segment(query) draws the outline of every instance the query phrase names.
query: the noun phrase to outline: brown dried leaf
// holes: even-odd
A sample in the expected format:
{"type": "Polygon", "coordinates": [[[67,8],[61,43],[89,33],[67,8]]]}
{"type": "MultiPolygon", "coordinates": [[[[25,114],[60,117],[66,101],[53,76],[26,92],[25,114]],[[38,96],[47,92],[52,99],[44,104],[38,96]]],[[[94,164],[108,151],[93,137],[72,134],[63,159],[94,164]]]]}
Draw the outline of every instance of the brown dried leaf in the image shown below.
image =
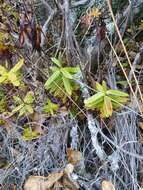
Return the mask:
{"type": "Polygon", "coordinates": [[[72,174],[74,169],[74,166],[71,164],[67,164],[66,168],[65,166],[64,172],[68,175],[72,174]]]}
{"type": "Polygon", "coordinates": [[[41,176],[29,176],[29,177],[25,183],[24,188],[24,190],[46,190],[45,183],[46,178],[41,176]]]}
{"type": "Polygon", "coordinates": [[[74,165],[74,166],[78,164],[81,160],[82,159],[82,155],[80,151],[70,149],[69,147],[67,150],[67,152],[68,162],[74,165]]]}
{"type": "Polygon", "coordinates": [[[143,122],[139,122],[139,126],[143,131],[143,122]]]}
{"type": "Polygon", "coordinates": [[[104,180],[103,182],[102,180],[102,190],[115,190],[115,188],[113,184],[109,181],[104,180]]]}
{"type": "Polygon", "coordinates": [[[45,181],[46,190],[49,188],[50,188],[59,180],[60,180],[64,173],[63,171],[59,172],[58,172],[50,174],[47,178],[46,183],[45,181]]]}
{"type": "Polygon", "coordinates": [[[78,190],[79,188],[79,186],[77,182],[72,180],[70,173],[71,175],[74,169],[74,166],[72,164],[68,164],[63,171],[59,172],[55,172],[51,173],[48,177],[36,176],[30,176],[25,183],[24,188],[24,190],[54,190],[58,188],[62,187],[66,190],[78,190]]]}
{"type": "Polygon", "coordinates": [[[78,190],[79,188],[79,186],[77,182],[73,181],[68,177],[70,176],[64,175],[63,179],[62,183],[63,181],[63,188],[66,190],[78,190]]]}
{"type": "Polygon", "coordinates": [[[63,186],[61,182],[59,181],[57,181],[54,185],[53,189],[62,188],[63,186]]]}
{"type": "Polygon", "coordinates": [[[35,176],[30,176],[26,182],[24,186],[24,190],[49,190],[63,175],[63,171],[61,172],[53,173],[48,176],[49,177],[35,176]]]}

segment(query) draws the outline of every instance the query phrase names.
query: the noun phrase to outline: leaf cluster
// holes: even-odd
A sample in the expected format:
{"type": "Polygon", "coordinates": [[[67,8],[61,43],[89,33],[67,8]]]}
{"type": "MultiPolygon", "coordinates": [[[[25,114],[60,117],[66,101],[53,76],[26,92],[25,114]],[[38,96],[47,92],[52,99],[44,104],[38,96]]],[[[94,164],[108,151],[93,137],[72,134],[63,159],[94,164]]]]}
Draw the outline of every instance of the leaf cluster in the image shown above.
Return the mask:
{"type": "Polygon", "coordinates": [[[117,90],[107,89],[107,86],[104,80],[102,83],[102,85],[97,82],[96,83],[96,89],[97,93],[94,95],[90,97],[84,101],[85,107],[89,109],[96,109],[100,111],[102,117],[106,117],[107,118],[111,116],[113,112],[113,109],[116,109],[121,107],[121,105],[125,104],[128,100],[128,94],[119,90],[117,90]]]}
{"type": "Polygon", "coordinates": [[[50,91],[50,93],[54,94],[54,96],[59,97],[63,97],[63,90],[70,96],[72,95],[73,91],[77,89],[78,87],[78,85],[74,82],[75,76],[80,70],[79,67],[63,67],[61,61],[58,59],[54,57],[53,59],[52,57],[52,61],[56,66],[51,67],[52,73],[52,74],[46,82],[45,84],[45,88],[50,91]]]}
{"type": "Polygon", "coordinates": [[[14,85],[14,86],[18,86],[20,85],[20,81],[19,72],[24,63],[24,60],[22,59],[9,71],[4,67],[0,65],[0,84],[6,83],[10,83],[14,85]]]}
{"type": "Polygon", "coordinates": [[[12,97],[14,98],[16,104],[17,104],[19,105],[15,107],[12,111],[12,113],[16,113],[19,112],[19,117],[20,117],[27,114],[27,113],[32,114],[34,111],[32,106],[34,101],[34,98],[33,93],[33,92],[31,91],[27,92],[27,93],[23,100],[19,97],[17,96],[12,97]]]}

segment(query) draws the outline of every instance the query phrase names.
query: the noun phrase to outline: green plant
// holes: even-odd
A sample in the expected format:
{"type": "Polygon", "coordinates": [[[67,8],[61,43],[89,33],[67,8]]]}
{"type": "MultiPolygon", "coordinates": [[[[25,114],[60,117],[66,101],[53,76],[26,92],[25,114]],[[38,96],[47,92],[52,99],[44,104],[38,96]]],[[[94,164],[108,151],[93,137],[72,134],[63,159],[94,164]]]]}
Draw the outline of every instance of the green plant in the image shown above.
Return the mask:
{"type": "Polygon", "coordinates": [[[56,113],[58,109],[58,104],[53,103],[49,98],[48,98],[47,102],[43,109],[43,111],[52,115],[54,115],[55,111],[56,113]]]}
{"type": "Polygon", "coordinates": [[[19,113],[19,117],[20,117],[27,114],[27,113],[32,114],[34,112],[33,107],[34,98],[33,93],[34,92],[31,91],[27,92],[27,93],[23,100],[20,98],[16,96],[13,97],[15,101],[16,105],[17,104],[19,105],[15,107],[12,111],[12,113],[20,112],[19,113]]]}
{"type": "Polygon", "coordinates": [[[54,96],[61,97],[63,97],[63,93],[62,90],[63,90],[70,96],[72,95],[73,91],[77,89],[78,87],[74,80],[75,75],[80,71],[79,67],[63,67],[61,62],[60,59],[58,59],[54,57],[53,59],[52,57],[52,61],[56,66],[51,67],[52,73],[52,74],[46,82],[45,84],[45,88],[51,92],[49,93],[54,93],[54,96]]]}
{"type": "Polygon", "coordinates": [[[40,136],[39,135],[37,132],[33,131],[31,127],[26,126],[24,129],[23,134],[22,136],[23,140],[28,141],[36,139],[40,136]]]}
{"type": "Polygon", "coordinates": [[[4,67],[0,65],[0,82],[1,84],[6,83],[11,83],[15,86],[19,86],[20,84],[19,74],[19,70],[20,70],[24,63],[24,60],[22,59],[9,71],[4,67]]]}
{"type": "Polygon", "coordinates": [[[111,116],[114,108],[115,109],[120,108],[122,104],[125,104],[128,100],[128,94],[123,92],[119,90],[117,90],[107,89],[107,86],[104,80],[102,83],[102,85],[97,82],[96,83],[96,87],[97,93],[84,101],[85,107],[88,109],[96,109],[100,110],[102,118],[103,117],[107,117],[107,118],[111,116]]]}

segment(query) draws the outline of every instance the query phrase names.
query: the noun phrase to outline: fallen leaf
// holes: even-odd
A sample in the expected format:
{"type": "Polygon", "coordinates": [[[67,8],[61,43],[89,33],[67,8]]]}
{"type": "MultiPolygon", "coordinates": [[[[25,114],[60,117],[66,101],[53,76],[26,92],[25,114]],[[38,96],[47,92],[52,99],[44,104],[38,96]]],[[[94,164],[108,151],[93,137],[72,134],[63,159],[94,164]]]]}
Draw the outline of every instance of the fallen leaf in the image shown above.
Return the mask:
{"type": "Polygon", "coordinates": [[[24,190],[56,190],[54,189],[62,187],[66,190],[78,190],[79,188],[79,186],[77,182],[72,179],[70,174],[72,174],[74,169],[74,166],[71,164],[67,164],[67,166],[60,172],[54,172],[50,174],[49,175],[48,177],[38,176],[29,176],[29,177],[25,183],[24,186],[24,190]]]}
{"type": "Polygon", "coordinates": [[[46,190],[45,183],[46,178],[41,176],[29,176],[29,177],[26,182],[24,186],[24,190],[46,190]]]}
{"type": "Polygon", "coordinates": [[[80,151],[70,149],[69,147],[67,150],[67,152],[68,162],[74,165],[74,166],[78,164],[81,160],[82,159],[82,155],[80,151]]]}
{"type": "Polygon", "coordinates": [[[102,180],[102,190],[115,190],[115,188],[113,184],[109,181],[104,180],[103,182],[102,180]]]}
{"type": "Polygon", "coordinates": [[[143,131],[143,122],[139,122],[139,126],[143,131]]]}
{"type": "Polygon", "coordinates": [[[69,174],[73,173],[74,167],[72,164],[67,164],[66,169],[65,167],[64,171],[67,175],[71,175],[69,174]]]}
{"type": "Polygon", "coordinates": [[[65,175],[64,176],[62,182],[64,190],[78,190],[80,188],[77,182],[73,181],[69,176],[65,175]]]}
{"type": "Polygon", "coordinates": [[[59,172],[55,172],[50,174],[46,179],[45,185],[46,189],[47,190],[47,189],[52,187],[58,180],[60,180],[64,173],[63,171],[59,172]]]}
{"type": "Polygon", "coordinates": [[[26,182],[24,186],[24,190],[47,190],[51,188],[54,184],[55,183],[63,176],[63,171],[60,172],[54,173],[53,173],[48,176],[49,177],[35,176],[30,176],[26,182]]]}

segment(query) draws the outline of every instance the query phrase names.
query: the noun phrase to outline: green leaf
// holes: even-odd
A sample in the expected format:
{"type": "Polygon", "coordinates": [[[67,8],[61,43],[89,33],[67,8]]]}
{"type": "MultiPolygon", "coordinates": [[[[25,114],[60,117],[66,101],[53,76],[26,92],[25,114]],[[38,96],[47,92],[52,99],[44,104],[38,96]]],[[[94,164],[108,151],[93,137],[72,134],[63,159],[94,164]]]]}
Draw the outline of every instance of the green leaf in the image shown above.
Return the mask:
{"type": "Polygon", "coordinates": [[[75,74],[79,72],[80,72],[80,67],[78,66],[76,67],[66,67],[67,72],[72,73],[70,74],[75,74]]]}
{"type": "Polygon", "coordinates": [[[20,69],[23,65],[24,63],[24,59],[22,59],[10,70],[10,74],[11,72],[15,73],[20,70],[20,69]]]}
{"type": "Polygon", "coordinates": [[[57,112],[58,108],[58,105],[50,101],[52,100],[48,99],[47,102],[48,103],[44,106],[43,111],[52,115],[54,115],[54,112],[57,112]]]}
{"type": "Polygon", "coordinates": [[[126,93],[119,90],[111,90],[113,89],[107,90],[107,87],[105,81],[104,82],[103,80],[102,85],[97,82],[96,84],[96,88],[98,92],[99,93],[97,93],[86,100],[84,100],[85,107],[89,109],[96,109],[100,110],[102,118],[103,117],[110,117],[112,115],[113,109],[113,108],[116,109],[120,107],[121,107],[121,105],[126,103],[128,100],[129,95],[126,93]]]}
{"type": "Polygon", "coordinates": [[[96,105],[100,102],[102,102],[104,97],[104,93],[102,92],[98,92],[98,93],[85,100],[84,99],[84,103],[87,108],[92,108],[90,107],[95,108],[96,108],[96,105]]]}
{"type": "Polygon", "coordinates": [[[11,72],[9,72],[8,75],[8,80],[15,86],[19,86],[20,84],[20,82],[17,77],[15,73],[11,72]]]}
{"type": "Polygon", "coordinates": [[[122,97],[110,95],[109,98],[110,96],[111,101],[116,103],[119,104],[117,103],[124,104],[128,101],[128,97],[122,97]]]}
{"type": "Polygon", "coordinates": [[[68,72],[66,68],[61,68],[60,70],[64,77],[69,79],[73,79],[73,76],[68,72]]]}
{"type": "Polygon", "coordinates": [[[119,90],[108,90],[106,94],[109,95],[119,96],[123,97],[127,97],[130,96],[126,93],[119,90]]]}
{"type": "Polygon", "coordinates": [[[26,109],[28,113],[29,112],[31,114],[35,113],[34,112],[34,111],[31,105],[25,105],[25,111],[26,109]]]}
{"type": "Polygon", "coordinates": [[[107,86],[105,81],[102,82],[102,87],[103,87],[105,94],[107,90],[107,86]]]}
{"type": "Polygon", "coordinates": [[[33,130],[29,127],[26,127],[24,130],[22,138],[24,138],[22,139],[27,141],[35,139],[39,137],[39,134],[37,132],[31,131],[33,130]]]}
{"type": "Polygon", "coordinates": [[[24,106],[20,109],[19,113],[19,117],[21,117],[27,113],[26,108],[25,110],[25,106],[24,106]]]}
{"type": "Polygon", "coordinates": [[[24,106],[24,104],[22,104],[18,106],[12,110],[12,113],[15,113],[21,110],[24,106]]]}
{"type": "Polygon", "coordinates": [[[100,83],[96,82],[96,87],[97,91],[102,92],[104,93],[104,89],[102,85],[100,83]]]}
{"type": "Polygon", "coordinates": [[[127,81],[118,81],[116,82],[117,86],[118,84],[123,86],[127,84],[127,81]]]}
{"type": "Polygon", "coordinates": [[[21,98],[20,98],[17,96],[13,96],[14,101],[17,103],[21,104],[22,102],[21,98]]]}
{"type": "Polygon", "coordinates": [[[52,75],[46,82],[44,86],[45,86],[46,89],[49,89],[49,86],[60,76],[61,72],[59,70],[57,71],[53,74],[52,75]]]}
{"type": "Polygon", "coordinates": [[[57,65],[59,67],[61,67],[61,63],[57,58],[53,57],[51,59],[53,63],[57,65]]]}
{"type": "Polygon", "coordinates": [[[107,118],[111,116],[113,111],[111,99],[107,96],[104,97],[104,102],[103,106],[101,110],[101,113],[103,117],[107,117],[107,118]]]}
{"type": "Polygon", "coordinates": [[[72,94],[72,87],[70,83],[70,81],[67,77],[66,79],[64,76],[62,77],[65,89],[67,93],[71,96],[72,94]]]}
{"type": "Polygon", "coordinates": [[[24,102],[27,104],[32,104],[34,100],[33,96],[33,92],[32,91],[28,91],[30,92],[27,92],[26,97],[25,95],[24,102]]]}

